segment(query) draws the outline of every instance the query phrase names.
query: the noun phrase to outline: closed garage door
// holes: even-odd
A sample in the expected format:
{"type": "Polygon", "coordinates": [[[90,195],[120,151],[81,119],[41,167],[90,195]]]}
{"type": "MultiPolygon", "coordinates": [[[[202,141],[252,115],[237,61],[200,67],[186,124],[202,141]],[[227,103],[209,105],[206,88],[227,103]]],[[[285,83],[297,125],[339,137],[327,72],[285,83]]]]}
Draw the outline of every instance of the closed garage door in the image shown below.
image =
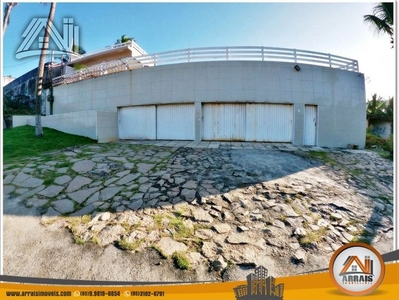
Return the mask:
{"type": "Polygon", "coordinates": [[[195,132],[195,114],[194,105],[190,104],[191,105],[163,105],[157,106],[157,139],[182,140],[194,140],[195,132]]]}
{"type": "Polygon", "coordinates": [[[118,114],[118,121],[119,139],[156,139],[156,106],[152,105],[153,106],[144,106],[128,107],[120,108],[118,114]]]}
{"type": "Polygon", "coordinates": [[[293,113],[293,105],[271,104],[248,104],[246,107],[246,140],[251,141],[285,142],[292,142],[293,113]]]}
{"type": "Polygon", "coordinates": [[[182,140],[194,140],[195,132],[195,112],[193,104],[184,104],[180,105],[155,105],[128,107],[120,108],[118,114],[119,122],[118,127],[120,139],[147,139],[152,140],[159,139],[182,140]]]}
{"type": "Polygon", "coordinates": [[[205,104],[203,107],[203,124],[204,128],[203,135],[203,140],[245,140],[245,104],[205,104]]]}
{"type": "Polygon", "coordinates": [[[230,140],[253,141],[284,142],[292,142],[293,112],[293,106],[281,104],[205,104],[203,107],[203,124],[204,128],[203,135],[203,140],[230,140]]]}

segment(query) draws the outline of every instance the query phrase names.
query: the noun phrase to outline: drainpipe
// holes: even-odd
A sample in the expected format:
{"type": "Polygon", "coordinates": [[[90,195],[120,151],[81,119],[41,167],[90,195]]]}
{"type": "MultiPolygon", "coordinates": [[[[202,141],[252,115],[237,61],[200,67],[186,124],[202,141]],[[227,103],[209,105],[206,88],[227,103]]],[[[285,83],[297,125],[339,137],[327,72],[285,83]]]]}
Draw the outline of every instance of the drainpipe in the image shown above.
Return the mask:
{"type": "Polygon", "coordinates": [[[49,90],[50,90],[50,95],[48,97],[49,99],[48,100],[50,103],[50,115],[53,115],[53,106],[54,100],[53,91],[53,87],[52,84],[49,90]]]}

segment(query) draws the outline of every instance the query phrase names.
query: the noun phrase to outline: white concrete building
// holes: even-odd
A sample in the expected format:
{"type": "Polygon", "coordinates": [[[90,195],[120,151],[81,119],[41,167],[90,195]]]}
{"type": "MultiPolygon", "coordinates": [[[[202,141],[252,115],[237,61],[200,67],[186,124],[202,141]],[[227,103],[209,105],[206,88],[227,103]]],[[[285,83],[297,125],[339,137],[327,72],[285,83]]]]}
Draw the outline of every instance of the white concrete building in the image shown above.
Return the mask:
{"type": "Polygon", "coordinates": [[[346,148],[350,143],[364,149],[365,144],[366,110],[364,75],[358,71],[357,61],[328,54],[291,49],[259,47],[221,47],[189,49],[153,54],[145,54],[100,66],[96,65],[74,74],[54,79],[54,115],[45,117],[43,124],[67,132],[88,136],[102,142],[120,139],[223,140],[278,142],[291,143],[295,145],[311,145],[346,148]]]}

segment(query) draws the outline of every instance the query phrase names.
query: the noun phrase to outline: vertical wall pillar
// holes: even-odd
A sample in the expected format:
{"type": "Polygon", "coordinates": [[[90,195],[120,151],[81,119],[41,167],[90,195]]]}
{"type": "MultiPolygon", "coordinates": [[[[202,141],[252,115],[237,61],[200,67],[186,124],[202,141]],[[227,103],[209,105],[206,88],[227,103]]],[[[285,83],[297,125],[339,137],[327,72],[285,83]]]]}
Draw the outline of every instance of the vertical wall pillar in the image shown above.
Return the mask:
{"type": "Polygon", "coordinates": [[[293,119],[294,125],[293,123],[294,128],[293,135],[293,139],[292,144],[298,146],[303,146],[304,132],[304,120],[305,104],[295,103],[294,106],[294,121],[293,119]]]}
{"type": "Polygon", "coordinates": [[[201,141],[202,137],[202,127],[203,129],[202,122],[203,122],[202,117],[202,103],[200,102],[195,102],[195,141],[197,142],[201,141]]]}

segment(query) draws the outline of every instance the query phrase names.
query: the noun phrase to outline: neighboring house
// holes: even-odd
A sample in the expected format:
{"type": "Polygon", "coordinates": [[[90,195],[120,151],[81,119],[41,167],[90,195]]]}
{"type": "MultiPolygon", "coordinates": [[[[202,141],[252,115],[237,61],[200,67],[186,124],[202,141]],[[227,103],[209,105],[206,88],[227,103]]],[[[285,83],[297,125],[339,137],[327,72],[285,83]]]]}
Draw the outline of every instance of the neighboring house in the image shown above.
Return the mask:
{"type": "Polygon", "coordinates": [[[3,81],[2,85],[3,87],[8,84],[14,80],[15,80],[15,78],[11,76],[3,76],[3,81]]]}
{"type": "Polygon", "coordinates": [[[78,58],[75,58],[67,65],[73,67],[77,65],[84,68],[89,67],[100,64],[106,62],[122,59],[130,57],[138,56],[147,54],[144,50],[139,47],[134,41],[130,41],[122,44],[116,44],[112,46],[109,46],[99,51],[88,53],[78,58]]]}
{"type": "MultiPolygon", "coordinates": [[[[49,84],[53,78],[66,74],[70,74],[74,72],[75,67],[84,68],[99,64],[134,56],[147,54],[137,44],[132,41],[126,43],[109,46],[105,49],[83,55],[75,55],[71,56],[71,61],[65,61],[61,63],[46,63],[44,77],[45,79],[42,106],[42,114],[45,115],[46,113],[47,102],[49,94],[49,84]]],[[[3,76],[3,95],[13,100],[19,99],[18,100],[26,103],[27,108],[31,108],[35,106],[37,82],[37,68],[36,68],[15,79],[9,76],[7,79],[3,76]]]]}
{"type": "MultiPolygon", "coordinates": [[[[25,104],[26,108],[31,109],[35,107],[36,94],[37,84],[37,68],[34,69],[15,79],[3,87],[3,95],[7,97],[13,101],[18,101],[25,104]]],[[[50,78],[63,75],[65,69],[65,65],[59,64],[54,64],[46,63],[44,76],[45,80],[45,84],[48,88],[48,82],[52,80],[50,78]]],[[[46,111],[46,102],[48,91],[44,90],[42,97],[42,114],[45,115],[46,111]]]]}
{"type": "Polygon", "coordinates": [[[75,59],[68,65],[87,64],[86,68],[53,79],[54,105],[54,115],[42,118],[43,125],[67,132],[86,136],[104,142],[120,139],[130,139],[214,141],[253,141],[290,143],[297,145],[346,148],[349,144],[364,148],[365,144],[366,110],[364,75],[359,72],[356,60],[323,53],[293,49],[258,47],[224,47],[185,49],[153,54],[147,54],[132,41],[132,48],[139,52],[116,60],[106,61],[105,53],[114,59],[118,48],[106,50],[90,57],[75,59]],[[99,63],[94,65],[94,56],[99,63]]]}

